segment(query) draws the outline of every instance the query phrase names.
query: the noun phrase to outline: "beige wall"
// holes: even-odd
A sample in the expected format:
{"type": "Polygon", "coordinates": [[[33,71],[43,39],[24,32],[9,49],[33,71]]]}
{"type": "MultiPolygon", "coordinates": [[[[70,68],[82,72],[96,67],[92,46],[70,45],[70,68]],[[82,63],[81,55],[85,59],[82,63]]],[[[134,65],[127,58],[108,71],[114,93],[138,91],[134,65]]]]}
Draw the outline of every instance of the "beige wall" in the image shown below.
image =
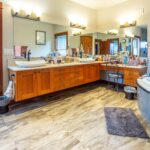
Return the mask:
{"type": "Polygon", "coordinates": [[[45,0],[43,4],[43,1],[41,1],[41,6],[43,5],[45,10],[45,13],[43,15],[42,20],[47,22],[47,21],[52,23],[54,24],[58,24],[68,26],[69,24],[70,15],[71,16],[79,16],[79,17],[84,19],[87,20],[88,26],[87,30],[92,30],[90,31],[96,30],[97,22],[97,11],[92,9],[87,8],[80,5],[67,0],[45,0]]]}
{"type": "MultiPolygon", "coordinates": [[[[117,5],[106,9],[99,10],[98,13],[98,31],[101,32],[108,31],[106,30],[112,29],[119,28],[119,21],[121,16],[126,16],[126,15],[130,16],[133,15],[137,16],[137,24],[140,25],[147,25],[149,29],[150,25],[150,19],[149,21],[150,11],[149,7],[150,5],[150,1],[148,0],[131,0],[117,5]],[[143,7],[144,9],[144,14],[143,11],[143,7]]],[[[150,30],[148,35],[149,37],[150,40],[150,30]]]]}
{"type": "Polygon", "coordinates": [[[50,52],[50,51],[54,50],[54,37],[53,28],[53,24],[51,24],[39,22],[34,21],[25,19],[15,18],[13,19],[14,23],[14,45],[17,46],[28,46],[28,50],[29,48],[31,51],[31,57],[36,57],[47,56],[50,52]],[[46,33],[46,45],[36,45],[36,30],[41,31],[47,32],[46,33]]]}

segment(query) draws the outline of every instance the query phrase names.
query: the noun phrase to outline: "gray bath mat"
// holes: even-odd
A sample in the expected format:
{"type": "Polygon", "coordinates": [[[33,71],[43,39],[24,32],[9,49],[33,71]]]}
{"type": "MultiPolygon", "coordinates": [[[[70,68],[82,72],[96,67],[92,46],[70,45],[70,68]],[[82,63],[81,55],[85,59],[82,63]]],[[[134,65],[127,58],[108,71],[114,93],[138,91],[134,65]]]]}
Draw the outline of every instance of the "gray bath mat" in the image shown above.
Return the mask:
{"type": "Polygon", "coordinates": [[[131,109],[120,108],[116,108],[106,107],[108,108],[104,108],[106,121],[107,125],[107,129],[109,134],[117,135],[122,136],[136,137],[143,138],[148,138],[149,140],[149,137],[141,124],[131,109]]]}

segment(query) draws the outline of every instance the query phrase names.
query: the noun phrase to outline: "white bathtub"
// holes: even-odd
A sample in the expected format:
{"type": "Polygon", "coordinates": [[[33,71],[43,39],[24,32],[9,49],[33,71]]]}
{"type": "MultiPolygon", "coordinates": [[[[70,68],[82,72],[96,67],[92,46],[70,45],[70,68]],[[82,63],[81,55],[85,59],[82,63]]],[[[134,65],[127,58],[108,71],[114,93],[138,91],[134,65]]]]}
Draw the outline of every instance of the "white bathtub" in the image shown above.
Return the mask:
{"type": "Polygon", "coordinates": [[[141,78],[137,80],[138,88],[138,102],[139,108],[143,116],[147,121],[148,122],[150,123],[150,77],[144,77],[142,78],[141,78]]]}

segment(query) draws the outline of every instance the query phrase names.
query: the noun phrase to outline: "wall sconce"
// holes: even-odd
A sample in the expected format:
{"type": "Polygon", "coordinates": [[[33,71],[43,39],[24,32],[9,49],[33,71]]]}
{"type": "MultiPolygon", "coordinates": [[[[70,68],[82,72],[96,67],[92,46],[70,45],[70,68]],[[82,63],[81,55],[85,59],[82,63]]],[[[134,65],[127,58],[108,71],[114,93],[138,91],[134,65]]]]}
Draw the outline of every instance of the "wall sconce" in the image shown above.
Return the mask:
{"type": "Polygon", "coordinates": [[[15,17],[23,18],[37,21],[40,21],[40,15],[39,17],[36,13],[32,12],[28,13],[24,10],[22,10],[22,9],[17,11],[16,9],[16,12],[13,8],[11,11],[12,16],[15,17]]]}
{"type": "Polygon", "coordinates": [[[120,28],[123,28],[135,26],[137,25],[137,21],[133,20],[135,21],[127,21],[121,24],[120,23],[120,28]]]}
{"type": "Polygon", "coordinates": [[[77,23],[70,22],[70,27],[75,28],[81,29],[84,30],[88,27],[85,25],[84,25],[77,23]]]}
{"type": "Polygon", "coordinates": [[[107,31],[107,34],[113,35],[117,35],[119,33],[118,30],[114,29],[107,31]]]}

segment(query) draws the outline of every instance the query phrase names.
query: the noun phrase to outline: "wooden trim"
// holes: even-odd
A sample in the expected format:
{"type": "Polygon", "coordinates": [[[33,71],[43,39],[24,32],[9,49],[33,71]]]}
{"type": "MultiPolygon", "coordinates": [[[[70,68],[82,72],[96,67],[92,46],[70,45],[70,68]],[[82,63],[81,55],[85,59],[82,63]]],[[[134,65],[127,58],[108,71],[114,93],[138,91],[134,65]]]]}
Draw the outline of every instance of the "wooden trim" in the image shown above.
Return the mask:
{"type": "Polygon", "coordinates": [[[95,39],[95,47],[94,45],[95,49],[94,52],[96,49],[96,42],[100,44],[99,45],[98,53],[100,56],[101,44],[102,40],[100,39],[95,39]]]}
{"type": "Polygon", "coordinates": [[[1,1],[0,3],[0,95],[4,94],[3,93],[3,52],[2,54],[3,48],[3,43],[2,39],[3,35],[2,26],[2,9],[3,5],[1,1]]]}
{"type": "Polygon", "coordinates": [[[0,9],[3,9],[3,4],[4,3],[0,2],[0,9]]]}
{"type": "Polygon", "coordinates": [[[68,47],[68,32],[60,32],[62,33],[58,33],[54,34],[55,38],[55,46],[54,44],[56,51],[57,49],[56,44],[56,40],[57,36],[66,35],[67,38],[66,43],[66,50],[68,47]]]}

